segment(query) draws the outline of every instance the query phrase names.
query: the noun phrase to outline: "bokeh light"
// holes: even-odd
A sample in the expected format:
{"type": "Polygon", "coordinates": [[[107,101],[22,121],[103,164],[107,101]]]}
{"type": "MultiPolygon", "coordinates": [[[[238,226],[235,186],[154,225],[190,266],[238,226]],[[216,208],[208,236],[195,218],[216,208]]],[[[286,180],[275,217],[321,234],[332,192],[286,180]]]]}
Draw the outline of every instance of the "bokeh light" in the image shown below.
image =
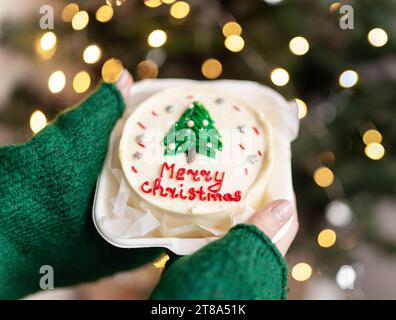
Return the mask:
{"type": "Polygon", "coordinates": [[[341,289],[346,290],[346,289],[353,290],[357,275],[353,267],[349,265],[345,265],[341,266],[337,273],[336,277],[336,281],[338,285],[339,285],[341,289]]]}
{"type": "Polygon", "coordinates": [[[117,82],[123,71],[123,67],[122,62],[114,58],[111,58],[104,63],[101,71],[103,80],[108,83],[112,83],[117,82]]]}
{"type": "Polygon", "coordinates": [[[137,73],[139,78],[142,79],[152,79],[157,78],[159,70],[157,65],[154,61],[150,60],[146,59],[148,60],[141,61],[137,66],[137,73]]]}
{"type": "Polygon", "coordinates": [[[50,50],[54,48],[57,42],[57,38],[54,32],[45,32],[47,33],[43,34],[40,40],[40,46],[41,50],[46,51],[50,50]]]}
{"type": "Polygon", "coordinates": [[[90,87],[91,81],[90,75],[85,71],[79,71],[75,76],[73,80],[73,89],[78,93],[82,93],[86,91],[90,87]]]}
{"type": "Polygon", "coordinates": [[[83,59],[85,63],[92,64],[98,62],[102,55],[101,50],[97,45],[91,45],[87,47],[86,47],[83,53],[83,59]]]}
{"type": "Polygon", "coordinates": [[[352,219],[352,211],[349,205],[344,201],[339,200],[335,200],[331,202],[330,202],[326,208],[325,211],[326,218],[329,223],[336,227],[344,227],[348,225],[351,221],[352,219]]]}
{"type": "Polygon", "coordinates": [[[350,88],[354,86],[358,83],[359,77],[356,71],[351,70],[347,70],[342,73],[341,74],[339,78],[339,83],[341,87],[346,88],[350,88]]]}
{"type": "Polygon", "coordinates": [[[375,47],[381,47],[385,45],[388,41],[388,36],[386,31],[380,28],[373,28],[368,34],[368,40],[371,45],[375,47]]]}
{"type": "Polygon", "coordinates": [[[144,3],[147,7],[154,8],[158,7],[162,5],[162,1],[160,0],[145,0],[144,3]]]}
{"type": "Polygon", "coordinates": [[[210,59],[208,59],[202,64],[201,71],[204,76],[209,79],[215,79],[219,77],[221,75],[222,71],[222,66],[221,62],[216,59],[212,58],[210,59]]]}
{"type": "Polygon", "coordinates": [[[307,109],[307,104],[302,100],[298,98],[295,98],[294,100],[297,105],[298,109],[298,119],[300,119],[304,118],[307,114],[308,108],[307,109]]]}
{"type": "Polygon", "coordinates": [[[33,112],[30,117],[30,127],[33,133],[36,133],[40,131],[45,127],[47,123],[47,119],[45,115],[42,111],[38,110],[37,110],[33,112]]]}
{"type": "Polygon", "coordinates": [[[78,13],[73,16],[72,23],[72,28],[76,30],[83,30],[88,24],[89,20],[89,16],[87,12],[85,11],[79,11],[78,13]]]}
{"type": "Polygon", "coordinates": [[[292,53],[299,56],[304,55],[309,51],[309,43],[304,37],[298,36],[296,37],[294,37],[289,43],[289,48],[292,53]]]}
{"type": "Polygon", "coordinates": [[[231,35],[241,35],[242,31],[242,27],[236,22],[234,21],[230,21],[223,25],[222,32],[225,37],[227,37],[231,35]]]}
{"type": "Polygon", "coordinates": [[[334,230],[330,229],[325,229],[321,231],[318,236],[317,239],[319,245],[324,248],[328,248],[334,245],[336,241],[336,234],[334,230]]]}
{"type": "Polygon", "coordinates": [[[188,3],[184,1],[178,1],[173,4],[172,5],[170,9],[170,15],[174,18],[178,19],[182,19],[186,17],[189,13],[190,11],[190,7],[188,3]]]}
{"type": "Polygon", "coordinates": [[[270,77],[272,82],[277,86],[285,86],[289,82],[290,76],[289,78],[289,74],[286,69],[280,68],[275,68],[275,69],[271,71],[270,77]]]}
{"type": "Polygon", "coordinates": [[[49,90],[53,93],[58,93],[62,91],[65,86],[66,82],[66,78],[64,73],[61,71],[59,70],[52,73],[49,78],[48,83],[49,90]]]}
{"type": "Polygon", "coordinates": [[[365,149],[365,153],[367,157],[373,160],[378,160],[382,159],[385,153],[385,149],[382,144],[374,142],[367,145],[365,149]]]}
{"type": "Polygon", "coordinates": [[[111,20],[112,16],[113,18],[114,11],[112,7],[108,5],[102,5],[97,9],[96,13],[95,17],[96,16],[97,21],[104,23],[105,23],[111,20]]]}
{"type": "Polygon", "coordinates": [[[314,178],[315,183],[321,187],[325,188],[330,186],[334,181],[334,176],[333,172],[327,167],[323,166],[315,170],[313,178],[314,178]]]}
{"type": "Polygon", "coordinates": [[[224,43],[226,48],[231,51],[234,52],[240,52],[244,47],[245,43],[243,38],[239,35],[234,34],[227,37],[226,38],[224,43]]]}
{"type": "Polygon", "coordinates": [[[75,3],[71,3],[67,5],[66,5],[62,12],[62,13],[61,17],[64,22],[71,22],[75,14],[77,14],[79,11],[79,6],[75,3]]]}
{"type": "Polygon", "coordinates": [[[167,35],[165,31],[158,29],[153,31],[149,34],[147,41],[148,43],[151,47],[160,47],[164,45],[166,43],[167,39],[167,35]]]}
{"type": "Polygon", "coordinates": [[[311,276],[312,274],[312,270],[311,266],[308,263],[302,262],[299,263],[293,266],[292,271],[292,276],[296,281],[300,281],[300,282],[308,280],[311,276]]]}
{"type": "Polygon", "coordinates": [[[382,141],[382,134],[378,131],[374,129],[368,129],[363,135],[363,142],[367,145],[371,143],[381,143],[382,141]]]}

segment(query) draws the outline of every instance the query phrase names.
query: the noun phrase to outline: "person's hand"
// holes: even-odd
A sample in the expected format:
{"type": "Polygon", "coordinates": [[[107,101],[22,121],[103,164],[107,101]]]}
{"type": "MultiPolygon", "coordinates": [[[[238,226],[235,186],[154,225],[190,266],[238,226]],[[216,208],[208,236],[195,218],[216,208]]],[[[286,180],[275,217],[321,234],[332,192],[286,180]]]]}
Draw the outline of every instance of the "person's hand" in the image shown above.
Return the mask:
{"type": "Polygon", "coordinates": [[[255,213],[246,223],[255,225],[271,239],[275,236],[278,231],[292,218],[292,222],[290,227],[286,234],[275,244],[278,249],[282,254],[284,256],[292,243],[298,231],[298,218],[296,209],[294,204],[286,200],[277,200],[270,203],[264,208],[255,213]]]}
{"type": "Polygon", "coordinates": [[[92,221],[92,206],[97,178],[100,173],[107,150],[109,138],[115,124],[122,115],[125,108],[125,101],[131,88],[133,81],[128,71],[124,71],[115,85],[103,83],[88,97],[76,106],[62,113],[29,141],[23,144],[0,147],[0,298],[19,298],[40,289],[41,267],[47,264],[53,268],[54,284],[57,287],[94,280],[121,270],[129,269],[151,261],[164,250],[160,248],[151,248],[128,250],[115,247],[105,241],[97,232],[92,221]]]}

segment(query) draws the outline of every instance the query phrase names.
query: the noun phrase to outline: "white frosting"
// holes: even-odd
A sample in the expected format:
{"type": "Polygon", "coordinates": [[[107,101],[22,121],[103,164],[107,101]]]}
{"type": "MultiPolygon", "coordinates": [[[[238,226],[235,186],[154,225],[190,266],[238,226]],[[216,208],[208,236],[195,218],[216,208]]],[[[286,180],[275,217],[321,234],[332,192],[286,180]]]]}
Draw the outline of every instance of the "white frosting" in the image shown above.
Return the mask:
{"type": "Polygon", "coordinates": [[[119,154],[123,172],[133,191],[132,202],[137,204],[143,201],[156,212],[186,214],[227,214],[247,205],[256,207],[263,199],[267,177],[270,169],[272,149],[271,129],[265,118],[263,111],[258,107],[252,106],[224,92],[203,85],[190,85],[166,90],[151,97],[138,106],[126,121],[120,142],[119,154]],[[200,101],[208,111],[222,137],[223,150],[216,150],[216,158],[210,158],[197,152],[194,162],[188,163],[185,153],[165,156],[164,138],[172,126],[191,105],[192,101],[200,101]],[[241,201],[228,201],[200,200],[198,196],[194,199],[180,199],[181,189],[184,196],[189,196],[189,188],[198,189],[202,186],[207,198],[208,187],[215,183],[214,178],[221,178],[224,173],[224,178],[219,193],[223,196],[228,193],[234,197],[236,190],[241,192],[241,201]],[[165,188],[175,188],[178,198],[171,198],[169,191],[167,196],[159,196],[159,190],[156,194],[143,192],[142,185],[147,181],[143,189],[148,190],[153,187],[155,179],[160,177],[162,168],[164,169],[160,184],[165,188]],[[204,176],[198,175],[201,181],[194,181],[191,174],[180,175],[184,180],[176,180],[176,172],[180,168],[210,172],[211,182],[204,181],[204,176]],[[174,167],[174,176],[170,178],[172,164],[174,167]],[[168,166],[163,168],[165,162],[168,166]]]}

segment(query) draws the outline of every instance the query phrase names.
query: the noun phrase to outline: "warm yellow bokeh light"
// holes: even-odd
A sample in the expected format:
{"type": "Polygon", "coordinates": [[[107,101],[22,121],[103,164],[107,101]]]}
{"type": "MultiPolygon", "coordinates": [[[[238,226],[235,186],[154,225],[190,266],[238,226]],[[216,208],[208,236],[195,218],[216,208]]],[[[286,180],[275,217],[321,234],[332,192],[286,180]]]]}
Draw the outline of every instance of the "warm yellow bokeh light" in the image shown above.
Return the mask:
{"type": "Polygon", "coordinates": [[[229,21],[231,22],[228,22],[223,26],[222,31],[225,37],[227,37],[231,35],[241,35],[242,31],[242,28],[238,23],[234,21],[229,21]]]}
{"type": "Polygon", "coordinates": [[[39,37],[35,42],[34,44],[36,53],[43,59],[46,60],[52,58],[56,51],[56,45],[51,48],[52,49],[47,50],[43,50],[41,46],[41,37],[39,37]]]}
{"type": "Polygon", "coordinates": [[[300,119],[304,118],[307,114],[308,108],[307,110],[307,105],[303,100],[296,98],[293,100],[296,102],[298,109],[298,119],[300,119]]]}
{"type": "Polygon", "coordinates": [[[384,30],[380,28],[373,28],[368,34],[368,40],[371,45],[375,47],[381,47],[385,45],[388,41],[388,36],[385,30],[384,30]]]}
{"type": "Polygon", "coordinates": [[[153,264],[156,268],[163,269],[165,266],[167,262],[170,258],[169,255],[166,254],[164,255],[157,259],[159,260],[153,262],[153,264]]]}
{"type": "Polygon", "coordinates": [[[177,0],[162,0],[163,3],[167,4],[171,4],[175,2],[177,0]]]}
{"type": "Polygon", "coordinates": [[[245,43],[243,38],[239,35],[234,34],[227,37],[226,38],[224,43],[226,48],[231,51],[233,52],[237,52],[241,51],[244,47],[245,43]]]}
{"type": "Polygon", "coordinates": [[[43,34],[40,40],[40,46],[41,50],[46,51],[48,51],[54,48],[57,42],[57,38],[55,34],[52,32],[45,32],[47,33],[43,34]]]}
{"type": "Polygon", "coordinates": [[[45,127],[47,123],[47,119],[45,115],[42,111],[38,110],[37,110],[33,112],[30,118],[30,127],[33,133],[36,133],[40,131],[45,127]]]}
{"type": "Polygon", "coordinates": [[[177,1],[171,6],[170,11],[170,15],[175,18],[178,19],[182,19],[186,17],[189,13],[190,11],[190,7],[188,3],[184,1],[177,1]]]}
{"type": "Polygon", "coordinates": [[[122,61],[116,60],[118,59],[111,58],[104,63],[102,67],[101,74],[102,72],[102,77],[104,81],[110,83],[112,83],[117,82],[123,71],[123,66],[121,62],[122,61]]]}
{"type": "Polygon", "coordinates": [[[91,79],[87,71],[81,71],[76,74],[73,80],[73,89],[78,93],[82,93],[89,89],[91,83],[91,79]]]}
{"type": "Polygon", "coordinates": [[[299,37],[294,37],[289,43],[289,48],[292,53],[299,56],[304,55],[309,51],[309,43],[304,37],[298,36],[299,37]]]}
{"type": "Polygon", "coordinates": [[[153,61],[148,59],[140,62],[137,66],[137,73],[139,78],[142,79],[152,79],[157,78],[158,74],[158,67],[156,63],[153,61]]]}
{"type": "Polygon", "coordinates": [[[334,12],[338,11],[341,6],[341,3],[339,2],[335,2],[331,4],[329,10],[330,8],[330,12],[334,12]]]}
{"type": "Polygon", "coordinates": [[[358,83],[359,77],[356,71],[351,70],[347,70],[342,73],[341,74],[339,78],[339,85],[344,88],[350,88],[354,86],[358,83]]]}
{"type": "Polygon", "coordinates": [[[81,30],[85,28],[88,24],[89,20],[89,16],[87,12],[85,11],[80,11],[76,14],[75,14],[72,20],[72,28],[76,30],[81,30]]]}
{"type": "Polygon", "coordinates": [[[59,70],[52,73],[49,78],[48,83],[49,90],[53,93],[58,93],[62,91],[65,86],[66,82],[66,78],[63,72],[59,70]]]}
{"type": "Polygon", "coordinates": [[[147,7],[153,8],[158,7],[162,5],[162,1],[160,0],[145,0],[144,3],[147,7]]]}
{"type": "Polygon", "coordinates": [[[318,235],[317,240],[319,245],[324,248],[328,248],[334,245],[336,241],[336,234],[333,230],[329,229],[323,229],[318,235]]]}
{"type": "Polygon", "coordinates": [[[158,29],[153,31],[149,34],[147,41],[148,43],[151,47],[160,47],[164,45],[167,40],[167,35],[165,31],[158,29]]]}
{"type": "Polygon", "coordinates": [[[272,69],[270,76],[272,82],[277,86],[284,86],[288,83],[290,78],[289,75],[289,74],[285,69],[281,68],[277,68],[273,70],[272,69]]]}
{"type": "Polygon", "coordinates": [[[113,16],[114,12],[113,8],[111,6],[107,5],[103,5],[99,7],[96,12],[96,19],[100,22],[104,23],[110,21],[113,16]]]}
{"type": "Polygon", "coordinates": [[[366,145],[370,144],[371,143],[381,143],[382,141],[382,136],[380,132],[374,129],[369,129],[371,130],[367,130],[363,135],[363,140],[366,145]]]}
{"type": "Polygon", "coordinates": [[[313,178],[317,185],[324,188],[329,187],[334,181],[334,175],[332,171],[328,168],[323,166],[315,170],[313,178]]]}
{"type": "Polygon", "coordinates": [[[91,45],[87,47],[86,47],[83,53],[83,59],[86,63],[91,64],[96,63],[101,58],[102,52],[101,54],[101,49],[96,45],[91,45]]]}
{"type": "Polygon", "coordinates": [[[77,14],[79,11],[79,6],[75,3],[71,3],[67,5],[66,5],[62,12],[62,20],[65,22],[71,22],[75,14],[77,14]]]}
{"type": "Polygon", "coordinates": [[[205,61],[204,62],[201,67],[201,71],[204,76],[209,79],[215,79],[219,77],[221,75],[222,71],[222,66],[221,62],[216,59],[210,58],[212,59],[208,59],[205,61]]]}
{"type": "Polygon", "coordinates": [[[367,145],[365,149],[365,153],[367,157],[373,160],[379,160],[383,157],[385,153],[385,149],[382,144],[373,142],[367,145]]]}
{"type": "Polygon", "coordinates": [[[292,276],[295,280],[300,281],[305,281],[309,279],[311,277],[312,273],[312,269],[310,265],[306,263],[302,262],[297,264],[292,268],[292,276]]]}

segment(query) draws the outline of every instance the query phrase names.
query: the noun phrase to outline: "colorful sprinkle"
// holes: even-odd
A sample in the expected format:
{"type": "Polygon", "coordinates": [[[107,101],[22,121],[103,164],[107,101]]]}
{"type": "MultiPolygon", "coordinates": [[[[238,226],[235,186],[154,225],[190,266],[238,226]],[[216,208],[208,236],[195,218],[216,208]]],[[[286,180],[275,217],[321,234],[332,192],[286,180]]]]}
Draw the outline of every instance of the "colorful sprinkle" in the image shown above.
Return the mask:
{"type": "Polygon", "coordinates": [[[131,167],[131,168],[134,173],[138,173],[138,172],[134,166],[131,167]]]}
{"type": "Polygon", "coordinates": [[[248,175],[248,169],[246,168],[244,168],[245,175],[248,175]]]}
{"type": "Polygon", "coordinates": [[[140,122],[136,123],[143,129],[146,129],[146,127],[140,122]]]}
{"type": "Polygon", "coordinates": [[[133,158],[136,159],[141,159],[143,157],[143,153],[139,151],[137,151],[133,154],[133,158]]]}
{"type": "Polygon", "coordinates": [[[239,144],[239,147],[243,150],[245,150],[245,147],[241,144],[239,144]]]}
{"type": "Polygon", "coordinates": [[[147,147],[143,144],[141,143],[140,143],[138,143],[139,146],[143,148],[147,147]]]}
{"type": "Polygon", "coordinates": [[[151,112],[153,116],[158,116],[158,114],[154,111],[151,112]]]}
{"type": "Polygon", "coordinates": [[[195,96],[191,95],[188,95],[187,98],[189,99],[191,99],[195,96]]]}
{"type": "Polygon", "coordinates": [[[238,106],[234,105],[233,108],[237,111],[238,111],[239,113],[240,109],[238,106]]]}
{"type": "Polygon", "coordinates": [[[262,156],[262,153],[259,149],[258,151],[258,155],[261,156],[262,156]]]}
{"type": "Polygon", "coordinates": [[[253,127],[254,132],[258,135],[259,135],[259,130],[255,127],[253,127]]]}

